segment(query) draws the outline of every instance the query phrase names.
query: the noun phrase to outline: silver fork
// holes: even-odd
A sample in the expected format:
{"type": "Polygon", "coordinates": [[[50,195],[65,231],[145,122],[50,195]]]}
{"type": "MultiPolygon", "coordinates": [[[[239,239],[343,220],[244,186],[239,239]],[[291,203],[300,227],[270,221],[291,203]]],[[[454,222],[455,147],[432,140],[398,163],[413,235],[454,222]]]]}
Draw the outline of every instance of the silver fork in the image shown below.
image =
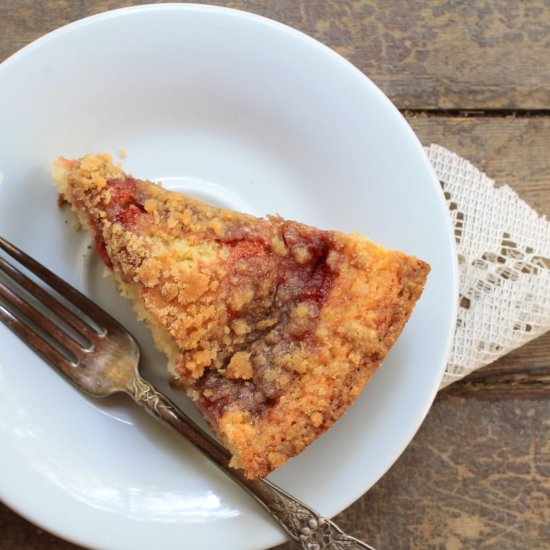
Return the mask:
{"type": "Polygon", "coordinates": [[[157,390],[139,375],[140,348],[131,334],[119,323],[97,305],[35,260],[1,237],[0,248],[38,277],[74,307],[70,308],[6,260],[0,256],[0,270],[5,274],[0,279],[0,319],[49,364],[64,375],[81,390],[94,397],[106,397],[121,392],[129,394],[134,400],[156,418],[177,431],[189,440],[232,479],[258,501],[294,540],[300,543],[305,550],[352,549],[374,549],[365,543],[346,534],[332,522],[267,480],[249,480],[238,470],[229,467],[230,453],[185,415],[169,398],[157,390]]]}

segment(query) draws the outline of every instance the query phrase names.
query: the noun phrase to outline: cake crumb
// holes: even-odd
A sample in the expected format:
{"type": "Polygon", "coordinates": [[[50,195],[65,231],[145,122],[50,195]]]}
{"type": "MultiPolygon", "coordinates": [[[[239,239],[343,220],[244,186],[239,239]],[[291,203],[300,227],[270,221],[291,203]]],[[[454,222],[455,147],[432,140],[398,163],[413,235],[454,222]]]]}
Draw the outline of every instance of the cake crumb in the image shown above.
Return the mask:
{"type": "Polygon", "coordinates": [[[230,379],[242,379],[246,380],[252,378],[253,372],[253,368],[250,359],[251,353],[243,352],[238,352],[233,355],[226,369],[225,376],[230,379]]]}
{"type": "Polygon", "coordinates": [[[310,415],[310,420],[313,426],[317,428],[321,426],[323,419],[322,415],[317,410],[310,415]]]}

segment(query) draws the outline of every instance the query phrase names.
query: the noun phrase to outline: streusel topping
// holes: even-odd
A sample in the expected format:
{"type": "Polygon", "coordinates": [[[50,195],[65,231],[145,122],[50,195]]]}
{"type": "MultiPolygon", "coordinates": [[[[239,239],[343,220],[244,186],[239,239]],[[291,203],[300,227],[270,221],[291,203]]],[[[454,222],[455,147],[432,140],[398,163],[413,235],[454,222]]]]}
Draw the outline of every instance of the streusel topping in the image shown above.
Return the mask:
{"type": "Polygon", "coordinates": [[[385,250],[360,236],[321,230],[275,216],[262,219],[214,207],[125,174],[106,154],[71,161],[59,158],[54,165],[54,179],[62,196],[71,204],[82,224],[94,234],[96,249],[125,295],[133,300],[136,310],[152,329],[157,344],[167,355],[175,384],[188,392],[234,454],[234,465],[243,468],[249,477],[262,477],[307,446],[343,414],[382,361],[402,329],[422,291],[430,267],[422,261],[399,252],[385,250]]]}

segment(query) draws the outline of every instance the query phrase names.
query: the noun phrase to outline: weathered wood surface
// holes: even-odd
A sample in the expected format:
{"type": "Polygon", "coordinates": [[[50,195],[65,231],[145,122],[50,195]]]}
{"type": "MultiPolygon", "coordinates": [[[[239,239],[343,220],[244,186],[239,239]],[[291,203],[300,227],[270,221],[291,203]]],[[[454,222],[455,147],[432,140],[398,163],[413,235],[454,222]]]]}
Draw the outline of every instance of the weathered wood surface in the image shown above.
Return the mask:
{"type": "MultiPolygon", "coordinates": [[[[343,527],[357,536],[362,536],[380,549],[505,549],[525,550],[550,548],[550,332],[440,392],[423,426],[401,458],[370,491],[335,519],[343,527]]],[[[550,117],[523,118],[509,117],[452,117],[408,115],[408,121],[424,144],[438,143],[468,159],[500,184],[508,184],[542,215],[550,216],[550,117]]],[[[299,550],[299,545],[288,542],[275,550],[299,550]]]]}
{"type": "MultiPolygon", "coordinates": [[[[549,0],[464,2],[438,0],[433,2],[301,1],[242,0],[224,3],[271,17],[303,30],[336,49],[374,79],[402,109],[413,109],[406,116],[424,144],[438,143],[469,159],[498,183],[510,185],[541,214],[550,215],[550,112],[522,118],[523,110],[550,109],[550,4],[549,0]],[[511,109],[507,116],[450,116],[439,109],[511,109]]],[[[379,549],[493,549],[533,550],[550,548],[550,334],[544,335],[441,393],[417,436],[399,460],[371,491],[335,518],[346,530],[371,542],[379,549]]],[[[132,3],[117,1],[22,0],[15,2],[0,0],[0,61],[41,34],[81,17],[132,3]]],[[[41,530],[0,504],[0,549],[73,550],[75,546],[41,530]]],[[[297,545],[288,542],[277,550],[299,550],[297,545]]]]}
{"type": "MultiPolygon", "coordinates": [[[[336,519],[343,528],[368,541],[378,549],[407,550],[512,549],[547,550],[550,544],[550,464],[549,431],[550,404],[548,400],[524,400],[519,404],[497,398],[481,400],[456,397],[442,397],[437,400],[419,433],[397,463],[376,486],[336,519]]],[[[287,543],[276,550],[298,550],[300,545],[287,543]]]]}
{"type": "Polygon", "coordinates": [[[408,121],[424,144],[438,143],[466,158],[495,181],[497,185],[509,185],[541,215],[550,216],[550,116],[521,118],[511,116],[497,117],[435,117],[424,114],[416,116],[407,116],[408,121]]]}
{"type": "MultiPolygon", "coordinates": [[[[400,108],[432,109],[550,109],[550,2],[546,0],[486,0],[482,2],[442,0],[377,0],[235,0],[229,1],[205,0],[204,3],[221,4],[270,17],[290,25],[311,35],[336,50],[372,78],[400,108]]],[[[36,38],[64,24],[105,10],[144,2],[108,0],[48,0],[40,2],[33,0],[1,0],[0,5],[0,60],[36,38]]]]}

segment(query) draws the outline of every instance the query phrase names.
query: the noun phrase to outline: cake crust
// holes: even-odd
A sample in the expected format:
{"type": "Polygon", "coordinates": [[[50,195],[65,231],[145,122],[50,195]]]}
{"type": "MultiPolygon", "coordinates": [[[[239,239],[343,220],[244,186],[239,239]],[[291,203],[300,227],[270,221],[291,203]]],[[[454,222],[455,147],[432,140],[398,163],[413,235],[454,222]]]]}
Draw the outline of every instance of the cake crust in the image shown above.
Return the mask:
{"type": "Polygon", "coordinates": [[[110,155],[90,155],[78,160],[57,159],[52,166],[53,179],[63,199],[71,204],[81,224],[92,233],[98,254],[112,273],[121,292],[132,300],[137,313],[151,327],[157,346],[165,352],[175,385],[185,389],[232,453],[232,466],[242,468],[248,478],[262,478],[294,456],[327,430],[351,405],[396,341],[422,292],[430,268],[425,262],[397,251],[389,251],[359,235],[321,230],[275,216],[263,219],[207,205],[147,181],[135,179],[113,163],[110,155]]]}

